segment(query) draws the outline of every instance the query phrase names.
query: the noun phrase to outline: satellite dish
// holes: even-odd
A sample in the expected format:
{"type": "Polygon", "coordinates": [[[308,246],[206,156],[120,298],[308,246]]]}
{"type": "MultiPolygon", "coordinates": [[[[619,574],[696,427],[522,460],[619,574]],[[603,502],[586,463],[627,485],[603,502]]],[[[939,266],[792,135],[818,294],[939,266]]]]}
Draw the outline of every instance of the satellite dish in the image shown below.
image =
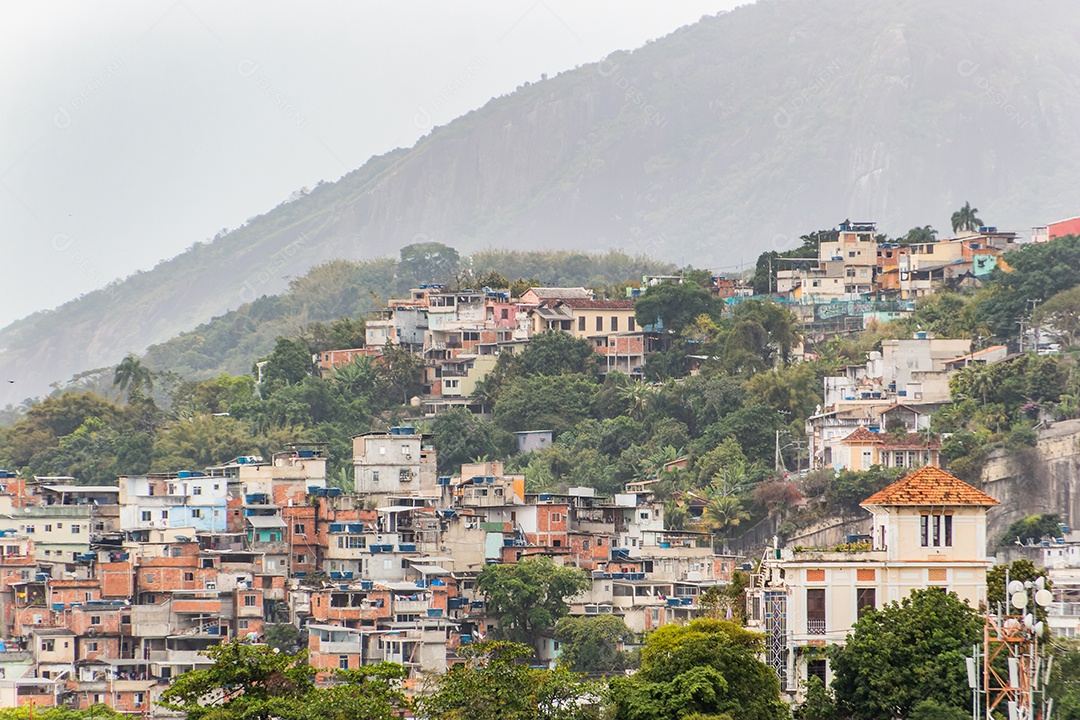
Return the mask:
{"type": "Polygon", "coordinates": [[[1035,585],[1038,590],[1044,590],[1046,586],[1046,580],[1044,576],[1040,576],[1035,580],[1035,585]]]}
{"type": "Polygon", "coordinates": [[[1053,600],[1052,592],[1044,588],[1037,591],[1034,599],[1037,604],[1042,607],[1047,607],[1053,600]]]}
{"type": "Polygon", "coordinates": [[[1044,623],[1040,621],[1040,622],[1036,623],[1034,627],[1034,631],[1036,635],[1041,636],[1043,635],[1045,626],[1044,627],[1044,623]]]}
{"type": "Polygon", "coordinates": [[[1010,601],[1014,608],[1022,610],[1027,606],[1027,597],[1025,593],[1021,591],[1012,594],[1010,601]]]}
{"type": "Polygon", "coordinates": [[[1023,592],[1024,586],[1022,582],[1017,580],[1012,580],[1008,585],[1008,592],[1010,595],[1014,595],[1017,593],[1023,592]]]}
{"type": "Polygon", "coordinates": [[[1034,617],[1032,613],[1028,613],[1024,616],[1023,621],[1024,625],[1030,630],[1033,630],[1035,626],[1034,621],[1034,617]]]}

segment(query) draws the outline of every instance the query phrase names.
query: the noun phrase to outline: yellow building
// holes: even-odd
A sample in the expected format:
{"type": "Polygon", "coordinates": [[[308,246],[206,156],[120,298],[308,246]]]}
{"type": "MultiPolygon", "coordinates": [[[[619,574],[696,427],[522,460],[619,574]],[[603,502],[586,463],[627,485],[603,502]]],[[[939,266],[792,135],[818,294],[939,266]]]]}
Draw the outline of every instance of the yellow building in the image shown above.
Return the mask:
{"type": "Polygon", "coordinates": [[[532,332],[536,334],[551,330],[558,330],[571,333],[575,337],[581,339],[595,338],[596,336],[638,331],[634,313],[634,302],[626,300],[597,300],[581,298],[564,298],[553,301],[543,302],[532,313],[532,332]]]}
{"type": "Polygon", "coordinates": [[[937,467],[927,466],[882,490],[861,503],[873,516],[871,538],[862,538],[866,547],[852,546],[830,549],[779,548],[770,552],[748,590],[750,625],[763,632],[767,639],[767,662],[778,671],[783,689],[791,695],[799,694],[809,675],[818,675],[825,683],[831,682],[831,672],[822,650],[827,645],[842,643],[865,608],[881,608],[884,604],[899,601],[915,590],[935,586],[952,592],[975,608],[986,601],[986,574],[990,564],[986,554],[986,511],[999,502],[937,467]]]}

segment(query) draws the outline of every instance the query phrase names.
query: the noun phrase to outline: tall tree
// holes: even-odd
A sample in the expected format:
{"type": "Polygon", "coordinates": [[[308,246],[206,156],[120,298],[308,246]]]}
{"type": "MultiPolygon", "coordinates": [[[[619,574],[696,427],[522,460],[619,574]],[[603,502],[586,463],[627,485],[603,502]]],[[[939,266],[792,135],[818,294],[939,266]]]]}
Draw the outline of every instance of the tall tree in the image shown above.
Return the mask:
{"type": "Polygon", "coordinates": [[[913,227],[904,235],[896,239],[896,242],[903,244],[923,244],[936,242],[938,233],[934,228],[929,225],[918,227],[913,227]]]}
{"type": "Polygon", "coordinates": [[[635,318],[642,327],[661,323],[664,329],[677,334],[701,315],[718,317],[722,308],[720,301],[713,297],[710,292],[696,283],[686,282],[680,284],[664,283],[650,287],[640,296],[635,305],[635,318]]]}
{"type": "Polygon", "coordinates": [[[267,358],[261,374],[262,379],[261,390],[264,397],[273,393],[284,386],[299,383],[306,377],[310,376],[313,368],[312,352],[304,340],[278,337],[272,352],[267,358]]]}
{"type": "Polygon", "coordinates": [[[977,216],[978,208],[972,208],[968,201],[961,208],[952,214],[951,219],[951,224],[953,232],[966,231],[975,231],[984,225],[983,221],[977,216]]]}
{"type": "Polygon", "coordinates": [[[560,645],[559,664],[577,672],[606,673],[620,671],[629,666],[631,660],[630,653],[622,650],[620,646],[633,640],[634,634],[620,617],[609,613],[594,616],[562,617],[555,626],[555,637],[560,645]]]}
{"type": "Polygon", "coordinates": [[[616,720],[681,720],[685,718],[728,718],[742,720],[785,720],[791,715],[781,696],[777,674],[758,658],[764,649],[763,637],[724,620],[697,619],[685,625],[665,625],[650,635],[641,653],[641,669],[631,677],[615,678],[611,681],[616,720]]]}
{"type": "Polygon", "coordinates": [[[461,648],[458,653],[464,661],[453,666],[435,682],[433,690],[418,701],[417,717],[423,720],[597,720],[601,717],[598,703],[605,695],[599,684],[587,682],[566,669],[551,670],[530,668],[527,662],[532,653],[529,646],[517,643],[488,642],[474,644],[461,648]]]}
{"type": "Polygon", "coordinates": [[[558,566],[546,558],[524,560],[510,565],[499,564],[486,566],[480,573],[476,582],[476,589],[484,596],[489,614],[499,619],[501,637],[536,646],[540,633],[555,626],[556,622],[567,614],[567,600],[588,588],[591,581],[581,569],[571,566],[558,566]]]}
{"type": "Polygon", "coordinates": [[[853,720],[877,720],[881,718],[909,717],[918,705],[926,700],[963,710],[971,704],[965,671],[965,660],[973,644],[982,640],[983,619],[954,593],[932,587],[914,591],[900,602],[893,602],[879,611],[867,611],[855,624],[844,645],[831,655],[834,677],[832,685],[839,708],[853,720]]]}
{"type": "Polygon", "coordinates": [[[459,252],[452,247],[436,242],[426,242],[407,245],[400,250],[400,260],[398,266],[398,275],[401,282],[406,288],[417,283],[447,283],[453,280],[460,261],[459,252]]]}
{"type": "Polygon", "coordinates": [[[126,391],[135,392],[144,386],[148,389],[153,389],[153,378],[150,370],[142,365],[140,360],[133,354],[128,354],[117,366],[114,373],[113,384],[122,393],[126,391]]]}

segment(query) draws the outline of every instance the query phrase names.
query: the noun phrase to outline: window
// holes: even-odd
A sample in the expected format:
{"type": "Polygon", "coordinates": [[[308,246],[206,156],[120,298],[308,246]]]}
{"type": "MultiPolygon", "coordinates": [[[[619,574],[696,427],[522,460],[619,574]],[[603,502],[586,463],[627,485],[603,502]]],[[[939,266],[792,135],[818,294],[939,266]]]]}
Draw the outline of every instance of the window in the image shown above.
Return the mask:
{"type": "Polygon", "coordinates": [[[141,706],[144,702],[144,693],[140,692],[136,692],[134,696],[135,706],[141,706]]]}
{"type": "Polygon", "coordinates": [[[203,517],[201,508],[193,508],[191,511],[193,518],[199,519],[203,517]]]}
{"type": "Polygon", "coordinates": [[[194,486],[192,490],[192,495],[200,495],[202,494],[202,490],[201,486],[194,486]]]}
{"type": "Polygon", "coordinates": [[[88,591],[84,593],[84,601],[87,602],[91,602],[93,598],[92,597],[92,593],[88,591]]]}
{"type": "Polygon", "coordinates": [[[184,575],[184,581],[193,581],[194,579],[194,573],[192,572],[185,572],[184,575]]]}
{"type": "Polygon", "coordinates": [[[77,524],[73,524],[71,527],[71,534],[80,534],[81,530],[81,526],[77,524]]]}
{"type": "Polygon", "coordinates": [[[101,623],[101,617],[99,616],[91,616],[90,621],[91,625],[100,625],[101,623]]]}
{"type": "Polygon", "coordinates": [[[296,556],[296,563],[299,564],[306,564],[307,562],[307,558],[305,554],[300,554],[296,556]]]}
{"type": "Polygon", "coordinates": [[[238,620],[238,629],[243,630],[248,629],[249,625],[249,621],[245,619],[238,620]]]}
{"type": "Polygon", "coordinates": [[[98,644],[95,640],[87,643],[86,651],[90,652],[94,652],[98,651],[98,644]]]}
{"type": "Polygon", "coordinates": [[[377,483],[379,480],[379,472],[377,471],[372,471],[372,481],[377,483]]]}
{"type": "Polygon", "coordinates": [[[162,510],[161,513],[161,519],[165,521],[168,517],[168,511],[166,510],[162,510]]]}
{"type": "Polygon", "coordinates": [[[610,320],[610,327],[612,332],[618,332],[618,316],[612,316],[610,320]]]}
{"type": "Polygon", "coordinates": [[[555,523],[560,523],[563,519],[563,515],[560,513],[552,513],[550,517],[550,522],[555,523]]]}
{"type": "Polygon", "coordinates": [[[249,594],[244,596],[244,607],[256,607],[256,595],[249,594]]]}
{"type": "Polygon", "coordinates": [[[595,322],[595,326],[596,331],[603,331],[603,320],[601,316],[597,316],[595,322]]]}
{"type": "Polygon", "coordinates": [[[52,532],[52,525],[47,523],[44,527],[44,532],[49,533],[47,532],[52,532]]]}
{"type": "Polygon", "coordinates": [[[582,545],[582,550],[587,552],[590,548],[590,541],[586,539],[587,540],[583,540],[582,545]]]}
{"type": "Polygon", "coordinates": [[[56,525],[57,529],[63,529],[63,523],[59,523],[59,521],[56,525]]]}
{"type": "Polygon", "coordinates": [[[508,314],[509,312],[507,308],[503,308],[502,310],[501,308],[501,319],[506,320],[508,319],[508,314]]]}
{"type": "Polygon", "coordinates": [[[826,614],[825,597],[826,589],[807,589],[807,634],[812,635],[824,635],[826,626],[826,614]]]}
{"type": "Polygon", "coordinates": [[[341,655],[338,660],[339,664],[339,669],[345,670],[349,670],[349,659],[348,655],[341,655]]]}
{"type": "Polygon", "coordinates": [[[305,534],[306,529],[304,523],[295,523],[293,529],[295,534],[305,534]]]}
{"type": "Polygon", "coordinates": [[[586,331],[586,319],[583,315],[578,318],[578,331],[586,331]]]}
{"type": "Polygon", "coordinates": [[[141,517],[142,521],[147,522],[151,521],[152,517],[151,511],[141,511],[141,517]]]}
{"type": "Polygon", "coordinates": [[[34,533],[35,531],[35,526],[33,525],[29,525],[25,526],[25,532],[28,533],[34,533]]]}
{"type": "Polygon", "coordinates": [[[951,547],[953,538],[952,515],[920,515],[920,539],[922,547],[939,547],[943,546],[951,547]]]}
{"type": "Polygon", "coordinates": [[[825,659],[814,659],[807,662],[807,677],[808,681],[812,677],[817,677],[821,680],[823,684],[826,682],[827,662],[825,659]]]}
{"type": "Polygon", "coordinates": [[[55,641],[51,639],[47,639],[42,641],[41,650],[44,652],[55,652],[55,641]]]}
{"type": "Polygon", "coordinates": [[[876,588],[857,588],[857,609],[858,617],[862,617],[866,609],[874,609],[876,606],[876,588]]]}
{"type": "Polygon", "coordinates": [[[628,318],[628,330],[632,332],[636,330],[635,318],[632,316],[628,318]]]}

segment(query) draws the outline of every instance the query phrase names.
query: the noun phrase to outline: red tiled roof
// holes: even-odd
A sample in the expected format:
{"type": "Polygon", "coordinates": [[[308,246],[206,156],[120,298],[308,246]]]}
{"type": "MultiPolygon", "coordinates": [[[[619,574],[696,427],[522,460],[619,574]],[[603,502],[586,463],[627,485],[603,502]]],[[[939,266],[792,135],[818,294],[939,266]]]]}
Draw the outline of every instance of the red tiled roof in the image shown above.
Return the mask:
{"type": "Polygon", "coordinates": [[[862,502],[861,506],[884,506],[895,505],[912,506],[936,506],[959,505],[991,506],[1000,504],[997,500],[939,468],[932,466],[925,466],[876,493],[862,502]]]}
{"type": "Polygon", "coordinates": [[[634,307],[634,302],[629,300],[597,300],[581,298],[561,298],[558,303],[574,309],[625,310],[632,310],[634,307]]]}
{"type": "Polygon", "coordinates": [[[883,439],[881,435],[871,432],[864,427],[860,426],[854,431],[842,440],[843,443],[882,443],[883,439]]]}

